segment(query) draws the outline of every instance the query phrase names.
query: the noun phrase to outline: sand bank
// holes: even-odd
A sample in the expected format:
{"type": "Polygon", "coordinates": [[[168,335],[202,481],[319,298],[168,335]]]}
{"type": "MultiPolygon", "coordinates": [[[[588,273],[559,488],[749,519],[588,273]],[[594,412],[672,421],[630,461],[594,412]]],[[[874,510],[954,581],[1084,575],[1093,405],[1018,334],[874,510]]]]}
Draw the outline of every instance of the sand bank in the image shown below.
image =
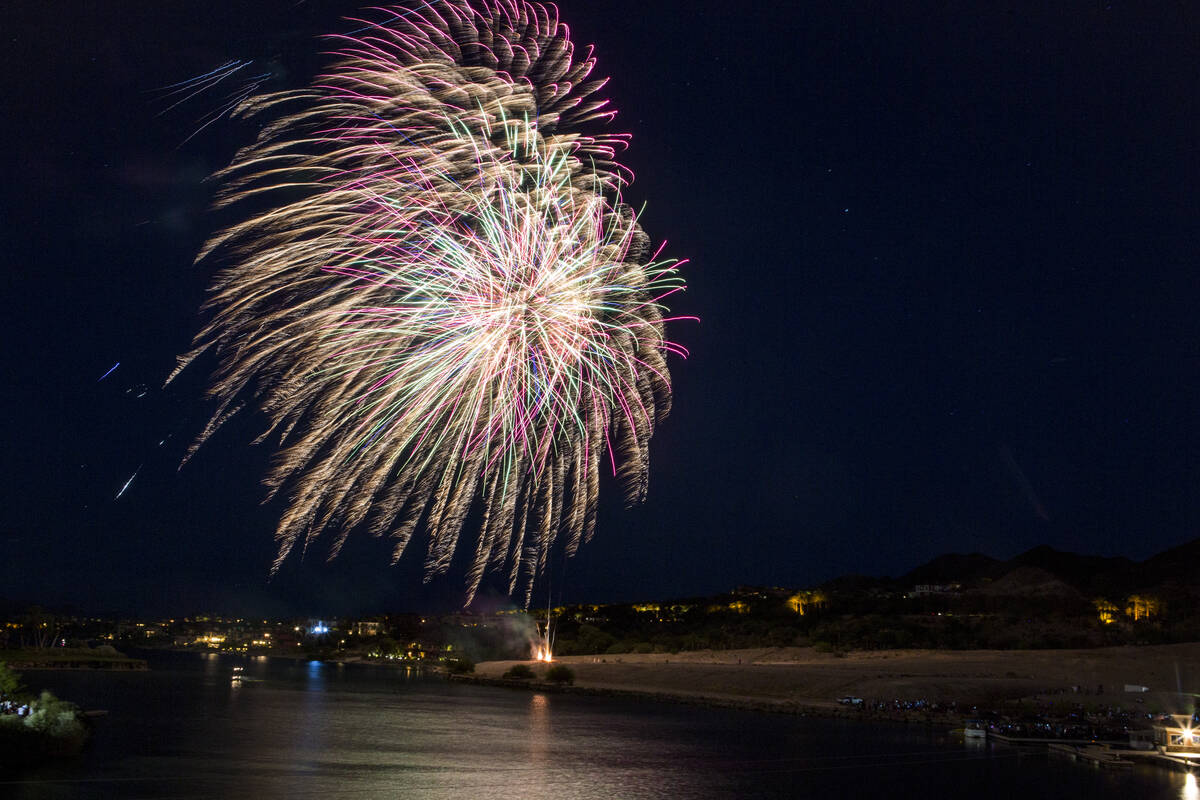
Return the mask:
{"type": "MultiPolygon", "coordinates": [[[[662,699],[711,700],[717,704],[797,710],[838,710],[838,697],[851,696],[883,701],[955,702],[964,711],[972,705],[991,707],[1008,699],[1070,695],[1080,702],[1132,706],[1140,698],[1147,709],[1171,709],[1184,693],[1200,693],[1200,643],[1173,645],[1072,650],[1009,651],[951,651],[917,650],[858,652],[841,655],[816,652],[810,648],[772,648],[645,655],[572,656],[555,659],[575,671],[575,686],[582,690],[655,696],[662,699]],[[1125,693],[1125,685],[1148,686],[1150,693],[1125,693]]],[[[498,677],[516,662],[484,662],[476,666],[476,675],[486,680],[498,677]]]]}

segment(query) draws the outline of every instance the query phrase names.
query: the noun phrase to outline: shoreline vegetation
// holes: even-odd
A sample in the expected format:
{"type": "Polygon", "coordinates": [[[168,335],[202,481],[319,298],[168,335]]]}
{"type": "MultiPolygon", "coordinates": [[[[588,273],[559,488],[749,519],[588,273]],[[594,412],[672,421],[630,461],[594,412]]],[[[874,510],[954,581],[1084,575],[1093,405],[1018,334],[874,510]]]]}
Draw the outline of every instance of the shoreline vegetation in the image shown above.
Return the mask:
{"type": "Polygon", "coordinates": [[[92,648],[63,648],[59,647],[14,649],[0,651],[0,660],[13,669],[30,671],[59,670],[85,670],[144,671],[148,669],[147,662],[143,659],[129,657],[109,645],[92,648]]]}
{"type": "Polygon", "coordinates": [[[48,691],[43,691],[35,696],[21,684],[21,676],[4,662],[0,662],[0,768],[27,766],[56,759],[79,755],[91,734],[91,727],[86,717],[76,705],[58,698],[48,691]]]}
{"type": "Polygon", "coordinates": [[[568,666],[575,676],[571,686],[543,680],[511,680],[501,676],[522,660],[478,663],[473,674],[447,676],[452,680],[486,685],[620,697],[810,716],[919,723],[955,729],[978,717],[1067,719],[1094,732],[1108,725],[1148,728],[1156,715],[1192,713],[1193,693],[1200,692],[1200,643],[1070,650],[996,651],[893,650],[826,654],[812,648],[787,647],[663,654],[630,654],[555,658],[554,664],[568,666]]]}

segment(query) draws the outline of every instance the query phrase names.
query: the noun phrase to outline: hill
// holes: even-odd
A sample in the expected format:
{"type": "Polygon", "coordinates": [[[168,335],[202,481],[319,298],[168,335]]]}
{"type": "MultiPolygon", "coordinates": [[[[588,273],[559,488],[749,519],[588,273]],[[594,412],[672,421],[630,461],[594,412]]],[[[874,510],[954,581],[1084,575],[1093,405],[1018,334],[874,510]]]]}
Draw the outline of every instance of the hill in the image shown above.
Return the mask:
{"type": "Polygon", "coordinates": [[[1013,596],[1063,595],[1117,598],[1136,593],[1177,594],[1182,591],[1190,595],[1193,591],[1191,587],[1200,573],[1200,538],[1137,562],[1125,557],[1108,557],[1060,551],[1046,545],[1038,546],[1007,561],[1001,561],[979,553],[964,554],[952,553],[939,556],[894,580],[891,587],[899,592],[921,585],[959,585],[964,591],[977,591],[988,595],[1007,594],[1013,596]]]}

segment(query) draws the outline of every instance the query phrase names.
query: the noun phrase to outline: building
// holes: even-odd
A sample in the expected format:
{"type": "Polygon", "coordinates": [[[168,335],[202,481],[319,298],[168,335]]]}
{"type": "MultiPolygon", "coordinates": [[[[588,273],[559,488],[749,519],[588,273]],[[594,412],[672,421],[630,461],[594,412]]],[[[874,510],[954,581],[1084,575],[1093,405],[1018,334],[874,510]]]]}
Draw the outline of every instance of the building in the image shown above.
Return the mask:
{"type": "Polygon", "coordinates": [[[947,595],[957,593],[961,591],[961,584],[955,583],[947,584],[917,584],[908,593],[908,597],[916,597],[936,595],[947,595]]]}
{"type": "Polygon", "coordinates": [[[1155,726],[1155,743],[1160,753],[1166,756],[1191,760],[1200,759],[1200,729],[1193,727],[1193,717],[1189,715],[1171,715],[1172,722],[1155,726]]]}
{"type": "Polygon", "coordinates": [[[354,623],[352,629],[354,635],[362,637],[378,635],[383,632],[383,623],[377,620],[361,620],[354,623]]]}

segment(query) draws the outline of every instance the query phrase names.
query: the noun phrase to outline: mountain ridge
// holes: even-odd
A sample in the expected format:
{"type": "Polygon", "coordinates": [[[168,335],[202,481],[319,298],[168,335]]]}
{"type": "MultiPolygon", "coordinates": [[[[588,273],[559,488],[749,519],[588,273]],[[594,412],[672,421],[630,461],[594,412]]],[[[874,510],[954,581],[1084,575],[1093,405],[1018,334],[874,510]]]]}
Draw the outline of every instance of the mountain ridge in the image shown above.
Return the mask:
{"type": "Polygon", "coordinates": [[[1139,562],[1123,556],[1100,556],[1059,550],[1047,545],[1039,545],[1008,560],[1000,560],[978,552],[942,554],[890,581],[898,589],[910,589],[915,586],[958,584],[965,590],[981,591],[993,595],[1008,589],[1018,594],[1063,593],[1061,588],[1050,592],[1050,578],[1075,592],[1087,596],[1114,596],[1161,590],[1165,587],[1190,585],[1200,573],[1200,537],[1156,554],[1139,562]],[[1031,589],[1035,584],[1043,587],[1036,592],[1031,589]]]}

